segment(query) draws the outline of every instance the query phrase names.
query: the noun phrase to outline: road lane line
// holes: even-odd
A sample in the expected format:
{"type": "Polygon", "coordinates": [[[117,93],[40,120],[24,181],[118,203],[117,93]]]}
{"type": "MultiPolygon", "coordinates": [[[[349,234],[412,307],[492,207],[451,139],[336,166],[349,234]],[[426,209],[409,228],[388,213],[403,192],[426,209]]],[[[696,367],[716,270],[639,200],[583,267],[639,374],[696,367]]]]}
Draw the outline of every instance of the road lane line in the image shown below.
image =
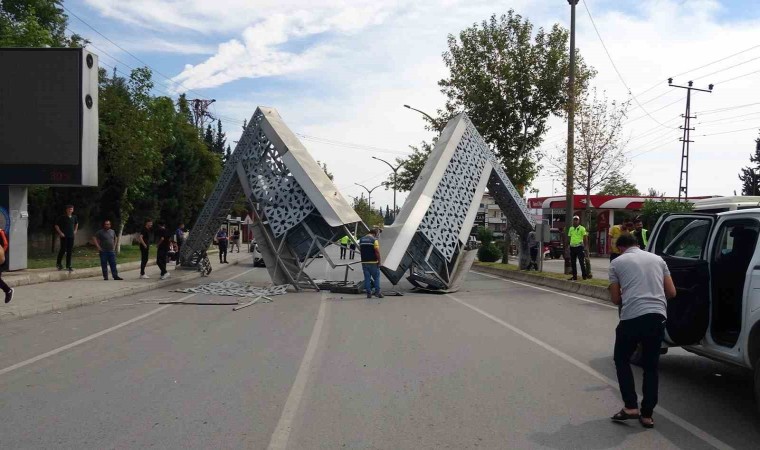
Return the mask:
{"type": "MultiPolygon", "coordinates": [[[[50,351],[26,360],[0,370],[0,376],[10,372],[34,363],[90,341],[99,337],[143,319],[162,311],[173,305],[164,305],[139,316],[126,321],[68,344],[50,351]]],[[[223,281],[228,281],[248,273],[255,269],[250,269],[242,273],[229,278],[223,281]]],[[[184,301],[198,294],[190,294],[179,299],[179,301],[184,301]]]]}
{"type": "Polygon", "coordinates": [[[287,448],[289,438],[292,431],[292,427],[298,408],[303,397],[311,368],[324,323],[326,304],[326,293],[323,291],[321,295],[321,301],[315,324],[302,361],[291,389],[284,406],[283,411],[271,438],[268,448],[270,450],[283,450],[287,448]]]}
{"type": "MultiPolygon", "coordinates": [[[[618,383],[592,368],[558,349],[544,342],[522,330],[487,312],[473,305],[450,294],[445,295],[460,304],[480,314],[550,352],[576,367],[616,389],[619,389],[618,383]]],[[[658,406],[657,413],[676,424],[700,439],[718,449],[732,449],[731,446],[722,441],[687,421],[663,408],[658,406]]]]}
{"type": "Polygon", "coordinates": [[[530,284],[509,280],[504,278],[476,271],[472,271],[473,273],[490,278],[496,279],[504,282],[511,283],[543,291],[552,293],[558,295],[567,297],[582,301],[584,302],[591,303],[610,308],[617,309],[619,308],[613,305],[607,304],[560,292],[553,290],[535,286],[530,284]]]}

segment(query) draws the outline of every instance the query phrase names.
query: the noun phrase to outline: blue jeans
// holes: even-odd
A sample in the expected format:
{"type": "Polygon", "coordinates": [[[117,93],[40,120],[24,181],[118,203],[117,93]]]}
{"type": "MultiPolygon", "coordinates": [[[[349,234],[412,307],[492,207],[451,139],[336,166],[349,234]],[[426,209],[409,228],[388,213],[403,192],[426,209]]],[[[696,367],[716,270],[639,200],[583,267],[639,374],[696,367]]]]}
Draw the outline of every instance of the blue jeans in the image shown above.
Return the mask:
{"type": "Polygon", "coordinates": [[[371,294],[372,292],[372,288],[371,281],[374,283],[375,293],[380,293],[380,273],[378,264],[364,264],[363,262],[362,266],[364,277],[364,286],[366,293],[371,294]]]}
{"type": "Polygon", "coordinates": [[[101,266],[104,279],[108,279],[108,271],[107,269],[110,264],[111,273],[114,278],[118,277],[118,273],[116,263],[116,255],[114,251],[102,251],[98,254],[100,255],[101,266]]]}

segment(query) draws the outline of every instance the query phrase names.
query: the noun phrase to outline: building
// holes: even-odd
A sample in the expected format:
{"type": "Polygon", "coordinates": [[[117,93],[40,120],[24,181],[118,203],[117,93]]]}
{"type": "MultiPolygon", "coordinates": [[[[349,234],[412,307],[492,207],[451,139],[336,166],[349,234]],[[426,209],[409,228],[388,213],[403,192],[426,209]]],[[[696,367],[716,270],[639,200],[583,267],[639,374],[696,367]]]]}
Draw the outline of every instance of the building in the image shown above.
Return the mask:
{"type": "Polygon", "coordinates": [[[490,194],[486,192],[483,196],[476,217],[472,233],[471,234],[476,235],[478,227],[487,227],[493,231],[496,237],[500,237],[506,231],[507,225],[507,221],[506,217],[490,194]]]}

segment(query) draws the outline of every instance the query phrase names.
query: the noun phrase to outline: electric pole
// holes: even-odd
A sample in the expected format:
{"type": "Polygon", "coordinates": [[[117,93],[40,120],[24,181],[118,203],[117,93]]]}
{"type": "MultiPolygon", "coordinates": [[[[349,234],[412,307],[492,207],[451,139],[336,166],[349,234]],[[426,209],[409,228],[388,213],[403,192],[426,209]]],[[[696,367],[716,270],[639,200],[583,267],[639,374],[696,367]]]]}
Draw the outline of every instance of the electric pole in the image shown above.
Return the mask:
{"type": "Polygon", "coordinates": [[[570,273],[570,251],[568,230],[572,221],[574,210],[574,200],[573,196],[574,178],[574,125],[575,103],[575,60],[576,56],[575,41],[575,13],[578,0],[567,0],[571,8],[570,43],[569,77],[568,86],[568,123],[567,146],[566,183],[566,199],[565,218],[564,239],[565,273],[570,273]]]}
{"type": "Polygon", "coordinates": [[[205,127],[207,118],[213,122],[214,118],[208,111],[208,107],[215,102],[215,99],[191,99],[187,101],[191,104],[195,126],[202,134],[205,127]]]}
{"type": "Polygon", "coordinates": [[[690,138],[690,131],[695,130],[690,125],[690,120],[697,117],[691,115],[691,109],[690,100],[692,90],[703,92],[711,93],[715,85],[709,84],[707,89],[693,88],[693,81],[689,81],[687,86],[673,85],[673,78],[668,78],[668,84],[672,87],[687,89],[686,107],[684,116],[684,125],[678,128],[683,129],[683,135],[681,139],[682,146],[681,164],[678,197],[678,201],[688,201],[688,181],[689,159],[690,143],[693,142],[690,138]]]}

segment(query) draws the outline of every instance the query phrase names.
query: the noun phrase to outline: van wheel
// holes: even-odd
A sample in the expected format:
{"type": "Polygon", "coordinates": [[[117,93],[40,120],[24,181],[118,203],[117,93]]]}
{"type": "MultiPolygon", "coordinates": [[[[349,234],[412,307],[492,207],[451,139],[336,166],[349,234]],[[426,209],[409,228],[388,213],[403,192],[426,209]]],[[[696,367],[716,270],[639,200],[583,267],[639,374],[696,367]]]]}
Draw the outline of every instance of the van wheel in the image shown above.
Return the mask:
{"type": "Polygon", "coordinates": [[[754,391],[756,403],[759,412],[760,410],[760,359],[759,357],[754,366],[754,391]]]}

